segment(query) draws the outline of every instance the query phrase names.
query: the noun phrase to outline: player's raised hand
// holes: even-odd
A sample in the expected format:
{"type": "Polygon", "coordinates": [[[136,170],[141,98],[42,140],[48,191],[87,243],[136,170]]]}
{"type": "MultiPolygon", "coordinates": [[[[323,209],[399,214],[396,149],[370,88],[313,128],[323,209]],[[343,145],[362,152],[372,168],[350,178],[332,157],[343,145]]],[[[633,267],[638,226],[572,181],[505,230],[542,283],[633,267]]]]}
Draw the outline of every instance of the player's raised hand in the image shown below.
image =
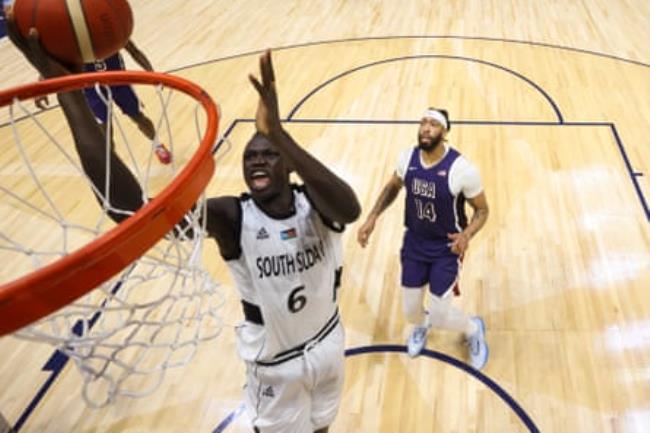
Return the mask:
{"type": "Polygon", "coordinates": [[[451,233],[446,236],[452,241],[450,245],[451,251],[456,254],[460,255],[464,254],[468,247],[469,243],[469,236],[462,232],[457,233],[451,233]]]}
{"type": "Polygon", "coordinates": [[[274,73],[271,56],[271,51],[267,50],[260,58],[260,70],[262,82],[258,81],[253,75],[249,75],[249,79],[257,91],[260,97],[256,114],[256,127],[258,131],[265,135],[269,135],[273,132],[277,132],[281,130],[281,126],[278,109],[278,101],[274,73]]]}
{"type": "Polygon", "coordinates": [[[12,11],[6,9],[6,22],[7,34],[12,42],[23,54],[28,61],[38,70],[42,77],[47,78],[70,74],[69,66],[65,66],[50,56],[42,47],[39,41],[39,36],[36,28],[31,28],[27,39],[22,35],[17,28],[12,11]]]}

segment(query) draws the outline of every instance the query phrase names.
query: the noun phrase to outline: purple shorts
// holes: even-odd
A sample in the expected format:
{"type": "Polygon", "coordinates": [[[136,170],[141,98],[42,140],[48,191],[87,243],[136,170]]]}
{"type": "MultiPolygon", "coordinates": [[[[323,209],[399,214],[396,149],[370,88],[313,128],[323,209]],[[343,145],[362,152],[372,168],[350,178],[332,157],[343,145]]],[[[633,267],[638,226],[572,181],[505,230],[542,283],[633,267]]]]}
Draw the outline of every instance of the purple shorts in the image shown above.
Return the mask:
{"type": "Polygon", "coordinates": [[[430,292],[439,297],[444,297],[451,289],[458,295],[458,282],[462,258],[454,254],[446,255],[434,258],[429,261],[419,261],[408,257],[402,252],[401,257],[402,272],[401,275],[401,283],[403,287],[410,288],[419,288],[428,283],[430,292]]]}
{"type": "MultiPolygon", "coordinates": [[[[132,87],[130,86],[110,86],[111,92],[114,101],[124,114],[130,117],[134,117],[139,115],[140,111],[139,101],[132,87]]],[[[107,117],[107,109],[106,105],[100,97],[94,87],[85,89],[84,93],[88,103],[96,118],[102,123],[106,123],[107,117]]],[[[101,92],[106,92],[103,88],[101,92]]]]}

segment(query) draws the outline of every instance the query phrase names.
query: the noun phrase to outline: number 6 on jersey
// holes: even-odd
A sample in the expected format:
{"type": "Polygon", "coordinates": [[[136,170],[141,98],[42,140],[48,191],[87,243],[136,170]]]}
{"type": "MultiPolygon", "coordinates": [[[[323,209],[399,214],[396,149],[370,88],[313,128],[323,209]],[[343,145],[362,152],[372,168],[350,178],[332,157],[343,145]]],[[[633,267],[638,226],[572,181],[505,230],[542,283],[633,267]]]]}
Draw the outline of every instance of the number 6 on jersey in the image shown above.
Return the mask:
{"type": "Polygon", "coordinates": [[[288,308],[290,312],[294,313],[298,312],[304,308],[307,302],[307,297],[299,293],[304,290],[306,286],[302,285],[293,289],[289,295],[287,303],[288,308]]]}

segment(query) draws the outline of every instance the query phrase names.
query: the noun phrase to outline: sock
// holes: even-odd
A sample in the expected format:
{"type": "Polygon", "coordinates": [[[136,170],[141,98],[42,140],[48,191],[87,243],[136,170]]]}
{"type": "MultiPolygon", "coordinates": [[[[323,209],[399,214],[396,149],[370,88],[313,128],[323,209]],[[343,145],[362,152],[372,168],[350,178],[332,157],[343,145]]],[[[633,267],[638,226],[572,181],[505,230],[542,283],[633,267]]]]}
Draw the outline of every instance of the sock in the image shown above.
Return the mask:
{"type": "Polygon", "coordinates": [[[419,288],[410,288],[404,287],[402,288],[403,298],[403,310],[405,318],[408,322],[417,326],[422,326],[425,322],[425,311],[423,307],[423,297],[426,285],[419,288]]]}
{"type": "Polygon", "coordinates": [[[451,304],[451,296],[441,298],[435,295],[431,295],[429,302],[429,312],[428,319],[431,326],[436,328],[462,332],[467,336],[479,331],[477,325],[472,321],[470,317],[461,310],[451,304]]]}

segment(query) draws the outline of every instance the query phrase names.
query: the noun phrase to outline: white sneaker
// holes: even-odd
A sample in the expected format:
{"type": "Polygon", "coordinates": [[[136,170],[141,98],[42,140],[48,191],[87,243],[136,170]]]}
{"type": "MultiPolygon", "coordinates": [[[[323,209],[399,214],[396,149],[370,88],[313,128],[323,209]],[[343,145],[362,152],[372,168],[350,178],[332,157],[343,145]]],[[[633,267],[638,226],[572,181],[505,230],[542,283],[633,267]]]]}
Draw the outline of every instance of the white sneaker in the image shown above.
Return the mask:
{"type": "Polygon", "coordinates": [[[480,316],[475,316],[470,319],[477,325],[478,329],[474,334],[470,335],[467,339],[469,362],[472,367],[478,370],[483,368],[487,362],[489,355],[489,349],[485,337],[485,325],[483,320],[480,316]]]}
{"type": "Polygon", "coordinates": [[[421,352],[425,345],[427,338],[428,328],[424,326],[416,326],[413,330],[408,339],[407,343],[408,351],[408,355],[412,358],[418,356],[421,352]]]}

